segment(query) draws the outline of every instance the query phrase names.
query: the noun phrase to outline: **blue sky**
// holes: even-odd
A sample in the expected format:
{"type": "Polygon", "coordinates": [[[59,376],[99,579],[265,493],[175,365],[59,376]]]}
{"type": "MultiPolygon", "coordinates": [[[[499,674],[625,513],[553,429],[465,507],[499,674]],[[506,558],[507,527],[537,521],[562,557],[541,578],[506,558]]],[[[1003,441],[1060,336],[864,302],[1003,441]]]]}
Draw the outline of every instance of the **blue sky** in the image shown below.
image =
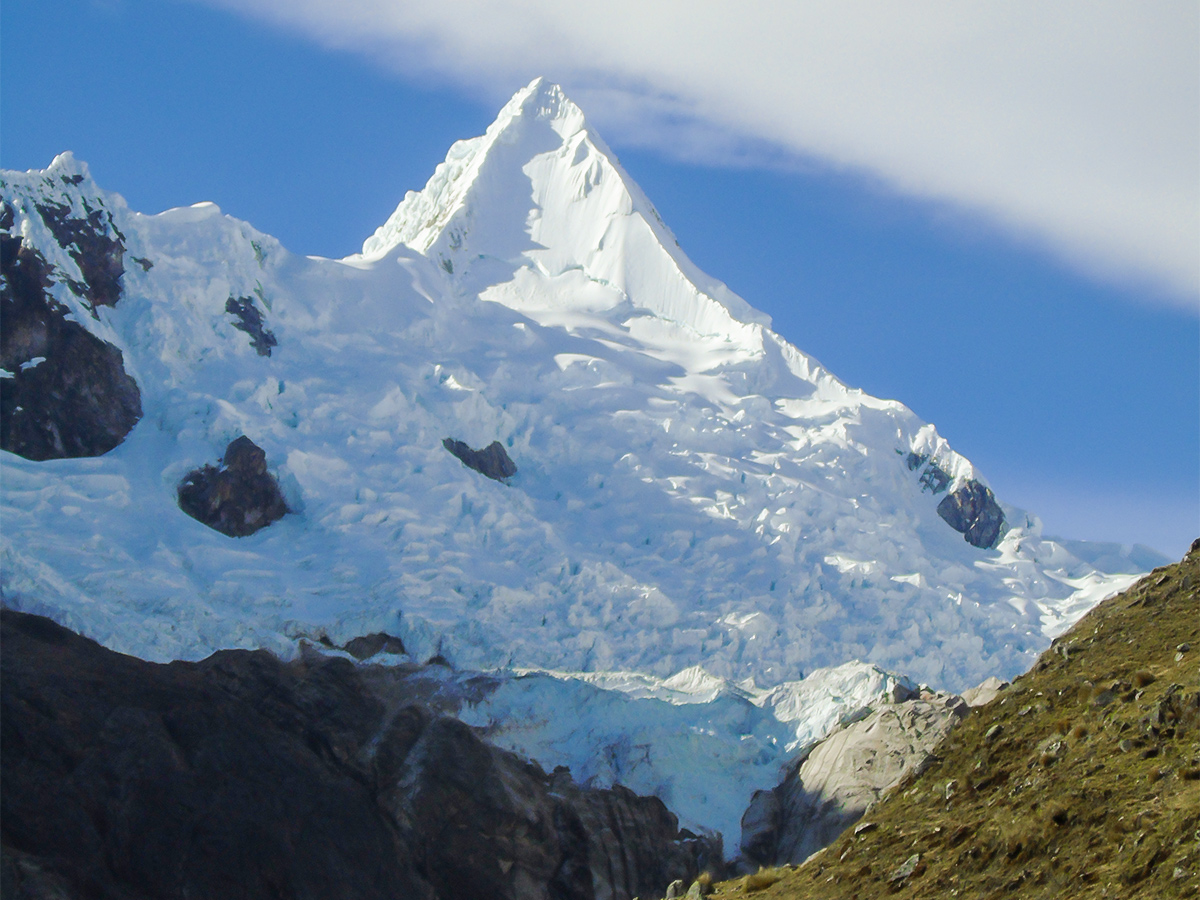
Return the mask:
{"type": "MultiPolygon", "coordinates": [[[[867,104],[829,125],[800,134],[787,123],[799,117],[821,124],[821,96],[799,111],[779,100],[758,118],[726,103],[723,91],[762,95],[770,90],[736,71],[710,84],[681,57],[640,68],[640,57],[597,56],[599,67],[582,72],[553,54],[490,55],[471,44],[466,25],[449,36],[387,18],[370,0],[347,2],[359,29],[337,30],[328,18],[297,19],[262,0],[253,19],[200,3],[124,0],[6,0],[0,10],[0,166],[39,169],[66,148],[88,162],[97,181],[146,213],[206,200],[278,237],[293,252],[337,256],[354,252],[408,190],[420,188],[454,140],[481,134],[507,95],[538,73],[564,81],[697,264],[773,317],[777,331],[854,386],[905,402],[981,468],[1001,498],[1042,516],[1049,534],[1147,544],[1177,557],[1200,532],[1200,318],[1187,244],[1200,241],[1186,209],[1196,185],[1173,174],[1191,149],[1198,112],[1189,92],[1154,88],[1183,152],[1140,158],[1137,142],[1121,145],[1128,127],[1114,129],[1112,163],[1132,187],[1113,192],[1116,221],[1134,223],[1127,237],[1116,224],[1089,233],[1084,224],[1108,214],[1080,200],[1114,180],[1102,157],[1093,182],[1060,140],[1038,151],[1050,172],[1035,171],[1017,148],[1054,137],[1046,122],[1070,117],[1040,108],[1017,90],[976,107],[952,97],[943,108],[912,107],[922,126],[908,135],[893,123],[895,154],[887,157],[871,124],[888,116],[867,104]],[[993,109],[997,136],[1023,122],[1033,137],[991,138],[988,168],[1006,176],[975,179],[969,160],[981,152],[958,135],[969,127],[988,135],[993,109]],[[1061,203],[1045,205],[1043,183],[1062,184],[1061,203]],[[912,161],[944,150],[946,162],[930,167],[912,161]]],[[[1104,115],[1073,125],[1082,134],[1103,133],[1104,115]]],[[[554,40],[576,50],[585,37],[564,31],[554,40]]],[[[825,68],[835,96],[843,77],[832,63],[825,68]]],[[[922,95],[934,94],[944,75],[934,72],[922,95]]],[[[1142,80],[1152,87],[1171,74],[1153,71],[1142,80]]]]}

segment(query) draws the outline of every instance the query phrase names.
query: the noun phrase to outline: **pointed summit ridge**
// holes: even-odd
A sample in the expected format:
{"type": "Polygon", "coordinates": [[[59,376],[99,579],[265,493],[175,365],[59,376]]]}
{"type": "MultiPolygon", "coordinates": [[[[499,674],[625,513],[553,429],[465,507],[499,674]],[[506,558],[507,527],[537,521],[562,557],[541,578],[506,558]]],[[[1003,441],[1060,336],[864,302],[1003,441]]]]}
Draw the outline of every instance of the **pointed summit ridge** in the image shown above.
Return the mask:
{"type": "Polygon", "coordinates": [[[481,137],[456,143],[421,192],[409,192],[385,224],[363,245],[363,258],[377,260],[402,243],[434,260],[469,294],[471,269],[482,259],[490,264],[487,285],[496,285],[494,262],[513,266],[512,291],[491,290],[482,298],[525,309],[531,301],[526,269],[553,280],[575,271],[604,291],[588,291],[589,304],[630,305],[705,335],[718,335],[752,347],[762,346],[757,326],[769,326],[770,320],[690,262],[647,198],[618,164],[611,151],[559,86],[539,78],[516,93],[481,137]]]}
{"type": "Polygon", "coordinates": [[[472,189],[496,145],[513,145],[517,143],[524,123],[529,119],[571,119],[577,131],[585,127],[582,112],[564,96],[560,88],[539,77],[516,93],[501,110],[483,136],[455,142],[422,191],[410,191],[385,223],[364,243],[362,256],[378,259],[400,243],[427,254],[458,213],[463,211],[472,189]]]}

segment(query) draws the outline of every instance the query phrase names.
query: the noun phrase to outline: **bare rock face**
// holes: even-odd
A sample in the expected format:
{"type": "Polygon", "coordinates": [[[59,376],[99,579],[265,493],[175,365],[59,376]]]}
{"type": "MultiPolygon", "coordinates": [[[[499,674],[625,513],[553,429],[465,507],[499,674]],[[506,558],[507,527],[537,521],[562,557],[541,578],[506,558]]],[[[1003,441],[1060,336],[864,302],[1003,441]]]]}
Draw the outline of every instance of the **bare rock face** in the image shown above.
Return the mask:
{"type": "MultiPolygon", "coordinates": [[[[4,321],[0,337],[0,366],[12,376],[0,379],[0,448],[34,460],[100,456],[119,445],[142,417],[141,394],[136,382],[125,370],[122,352],[67,318],[68,310],[48,293],[56,272],[38,252],[8,232],[0,235],[0,266],[4,280],[0,287],[0,315],[4,321]]],[[[94,307],[114,304],[120,292],[117,274],[102,261],[111,257],[98,249],[99,259],[87,285],[70,285],[94,307]]],[[[12,209],[5,204],[1,222],[6,230],[12,226],[12,209]]],[[[92,258],[92,246],[81,237],[77,238],[87,249],[80,266],[92,258]]],[[[74,227],[70,223],[52,219],[62,229],[74,227]]]]}
{"type": "MultiPolygon", "coordinates": [[[[36,205],[36,210],[60,246],[65,249],[75,262],[83,276],[83,283],[70,282],[70,286],[87,304],[95,317],[99,306],[115,306],[122,294],[120,280],[124,272],[125,237],[117,227],[110,212],[102,208],[94,208],[85,200],[83,204],[87,214],[81,216],[72,215],[72,207],[47,199],[36,205]]],[[[82,176],[65,176],[66,182],[75,183],[82,180],[82,176]]]]}
{"type": "Polygon", "coordinates": [[[135,898],[372,898],[538,900],[619,900],[655,894],[674,879],[692,880],[703,866],[720,862],[720,846],[679,831],[675,818],[657,799],[638,797],[626,790],[593,791],[574,785],[565,769],[550,774],[482,741],[470,727],[414,703],[403,667],[365,667],[312,652],[286,664],[264,651],[222,651],[199,663],[153,664],[109,651],[45,619],[4,610],[0,612],[3,738],[0,748],[3,814],[0,823],[0,889],[5,897],[48,896],[135,898]]]}
{"type": "Polygon", "coordinates": [[[1009,687],[1009,683],[994,676],[990,676],[978,685],[962,692],[962,699],[972,708],[984,706],[991,702],[1004,690],[1009,687]]]}
{"type": "Polygon", "coordinates": [[[938,515],[953,528],[963,534],[966,541],[979,548],[988,549],[994,547],[1001,535],[1005,520],[1003,512],[990,489],[977,481],[971,480],[942,499],[937,508],[938,515]]]}
{"type": "Polygon", "coordinates": [[[800,863],[836,839],[847,827],[860,819],[869,806],[908,775],[921,772],[931,758],[934,747],[969,711],[965,703],[957,696],[938,693],[887,706],[827,737],[794,763],[784,780],[774,790],[757,792],[742,820],[741,858],[748,867],[800,863]]]}
{"type": "Polygon", "coordinates": [[[244,332],[250,336],[252,346],[258,355],[270,357],[273,347],[277,346],[277,340],[274,334],[266,327],[262,311],[255,305],[253,297],[245,296],[238,297],[230,296],[226,303],[226,313],[234,317],[234,328],[244,332]]]}
{"type": "Polygon", "coordinates": [[[292,670],[264,652],[221,652],[200,663],[152,664],[111,652],[44,619],[3,611],[2,708],[5,737],[0,753],[4,786],[2,825],[4,896],[16,896],[32,871],[70,886],[67,897],[153,898],[286,897],[302,898],[433,897],[397,829],[376,804],[368,778],[352,759],[380,711],[380,704],[354,690],[351,665],[292,670]]]}
{"type": "Polygon", "coordinates": [[[499,441],[494,441],[487,447],[482,450],[473,449],[463,442],[447,437],[443,442],[444,447],[468,467],[497,481],[504,481],[516,474],[517,468],[499,441]]]}
{"type": "Polygon", "coordinates": [[[379,632],[356,637],[347,642],[342,648],[356,659],[363,660],[371,658],[380,654],[391,655],[406,655],[406,650],[402,640],[398,637],[384,633],[379,632]]]}
{"type": "MultiPolygon", "coordinates": [[[[654,892],[676,877],[694,878],[705,864],[721,862],[719,846],[680,832],[676,819],[657,798],[642,798],[623,788],[589,791],[574,784],[565,769],[548,777],[538,768],[476,739],[468,725],[440,716],[423,727],[404,756],[403,773],[388,773],[384,805],[401,821],[413,823],[416,857],[423,861],[439,898],[482,897],[540,900],[573,897],[615,900],[654,892]]],[[[405,720],[402,730],[407,745],[414,726],[405,720]]]]}
{"type": "Polygon", "coordinates": [[[219,466],[206,465],[189,473],[178,486],[178,500],[180,508],[189,515],[221,533],[235,537],[247,536],[276,521],[289,511],[276,480],[267,470],[265,452],[243,434],[229,444],[219,466]]]}
{"type": "MultiPolygon", "coordinates": [[[[1003,512],[990,489],[974,479],[967,481],[940,501],[936,512],[950,527],[963,534],[966,541],[979,548],[989,549],[995,546],[1002,534],[1005,521],[1003,512]]],[[[926,454],[911,452],[905,457],[907,467],[911,472],[921,471],[920,482],[922,491],[937,495],[947,490],[953,478],[926,454]]]]}

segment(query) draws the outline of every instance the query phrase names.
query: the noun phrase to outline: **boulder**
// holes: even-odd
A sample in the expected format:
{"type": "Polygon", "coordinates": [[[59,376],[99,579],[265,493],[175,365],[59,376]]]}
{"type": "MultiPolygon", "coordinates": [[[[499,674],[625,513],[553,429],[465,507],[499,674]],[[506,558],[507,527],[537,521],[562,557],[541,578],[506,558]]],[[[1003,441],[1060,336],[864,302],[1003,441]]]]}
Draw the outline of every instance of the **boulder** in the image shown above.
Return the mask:
{"type": "MultiPolygon", "coordinates": [[[[3,328],[0,332],[0,365],[7,374],[0,382],[0,447],[32,460],[101,456],[120,444],[142,416],[141,395],[135,380],[125,371],[122,351],[67,318],[68,310],[48,293],[54,271],[41,254],[11,234],[0,234],[0,266],[3,276],[0,299],[3,328]]],[[[95,304],[116,302],[110,286],[102,281],[89,295],[95,304]]],[[[6,207],[4,221],[11,219],[6,207]]]]}
{"type": "Polygon", "coordinates": [[[276,480],[267,470],[265,451],[243,434],[229,444],[219,466],[205,465],[188,473],[178,487],[178,504],[184,512],[213,529],[232,537],[248,536],[283,517],[289,511],[276,480]]]}
{"type": "Polygon", "coordinates": [[[930,762],[935,746],[968,713],[968,706],[957,696],[939,693],[882,707],[865,718],[831,734],[793,762],[782,783],[770,791],[757,792],[742,821],[742,864],[751,870],[761,865],[798,864],[836,839],[848,827],[860,819],[869,806],[911,773],[919,773],[930,762]]]}
{"type": "Polygon", "coordinates": [[[487,447],[482,450],[473,449],[463,442],[447,437],[443,442],[444,448],[470,468],[497,481],[504,481],[516,474],[517,468],[500,442],[494,441],[487,447]]]}

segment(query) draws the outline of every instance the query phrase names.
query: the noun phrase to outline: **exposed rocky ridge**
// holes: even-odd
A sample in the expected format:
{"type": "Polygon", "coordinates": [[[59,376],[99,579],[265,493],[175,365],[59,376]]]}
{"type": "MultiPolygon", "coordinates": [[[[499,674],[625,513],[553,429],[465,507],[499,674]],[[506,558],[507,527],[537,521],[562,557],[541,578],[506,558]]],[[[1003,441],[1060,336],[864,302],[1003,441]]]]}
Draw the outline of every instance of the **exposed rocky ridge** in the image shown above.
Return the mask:
{"type": "Polygon", "coordinates": [[[4,897],[63,896],[149,897],[443,898],[483,897],[606,900],[649,894],[720,859],[720,847],[678,831],[675,819],[657,799],[577,787],[564,770],[551,775],[481,741],[468,726],[408,702],[402,669],[372,668],[369,680],[351,661],[310,653],[288,665],[264,651],[223,651],[200,663],[151,664],[109,651],[45,619],[4,610],[0,615],[3,628],[2,867],[4,897]]]}
{"type": "Polygon", "coordinates": [[[923,770],[933,758],[934,748],[969,711],[965,702],[954,694],[929,694],[884,707],[830,735],[793,762],[785,779],[773,790],[756,792],[744,817],[741,850],[744,863],[752,870],[761,866],[800,863],[838,837],[848,827],[858,820],[880,797],[906,777],[923,770]]]}
{"type": "Polygon", "coordinates": [[[985,680],[980,684],[963,692],[962,699],[972,708],[986,705],[996,698],[1002,691],[1009,687],[1009,683],[993,676],[985,680]]]}
{"type": "Polygon", "coordinates": [[[265,326],[263,314],[254,303],[254,298],[248,296],[236,297],[230,296],[226,302],[225,311],[235,318],[234,327],[250,336],[251,345],[260,356],[270,357],[273,347],[277,346],[277,340],[272,331],[265,326]]]}
{"type": "MultiPolygon", "coordinates": [[[[1004,513],[991,490],[976,479],[968,479],[956,489],[941,500],[936,511],[943,521],[955,530],[963,534],[966,541],[976,547],[983,549],[993,549],[1002,536],[1005,523],[1004,513]]],[[[905,460],[909,471],[921,471],[919,481],[922,490],[935,496],[947,490],[955,478],[927,454],[914,452],[907,453],[905,460]]]]}
{"type": "MultiPolygon", "coordinates": [[[[913,898],[976,897],[1168,898],[1200,896],[1200,691],[1200,539],[1181,563],[1156,570],[1129,590],[1100,604],[1045,652],[1033,668],[964,721],[938,748],[937,757],[921,776],[907,779],[869,812],[869,827],[853,828],[797,870],[778,870],[760,896],[792,900],[881,896],[898,890],[913,898]]],[[[744,894],[746,881],[718,884],[718,897],[744,894]]]]}
{"type": "Polygon", "coordinates": [[[976,547],[987,549],[994,547],[1001,537],[1005,520],[1003,512],[990,489],[976,480],[970,480],[941,500],[937,508],[937,514],[950,526],[964,535],[966,541],[976,547]]]}
{"type": "Polygon", "coordinates": [[[483,450],[475,450],[464,442],[451,438],[447,438],[443,440],[444,448],[470,468],[494,480],[504,481],[517,473],[517,468],[499,441],[494,441],[483,450]]]}
{"type": "Polygon", "coordinates": [[[232,537],[248,536],[282,518],[289,510],[275,478],[268,472],[265,452],[246,436],[241,435],[229,444],[219,466],[205,465],[188,473],[178,487],[178,503],[184,512],[215,530],[232,537]]]}
{"type": "MultiPolygon", "coordinates": [[[[40,460],[100,456],[121,443],[142,416],[141,394],[135,381],[125,370],[122,352],[68,318],[68,310],[52,297],[49,290],[55,278],[61,277],[37,250],[7,231],[0,235],[0,269],[4,278],[0,290],[0,313],[4,317],[0,336],[0,365],[9,375],[0,380],[0,447],[29,459],[40,460]]],[[[110,270],[98,263],[99,271],[89,268],[96,286],[69,285],[95,309],[95,305],[112,305],[119,295],[119,285],[110,270]]],[[[2,221],[12,228],[12,209],[6,202],[2,221]]],[[[83,261],[93,259],[90,248],[83,261]]],[[[96,250],[104,260],[111,258],[96,250]]]]}
{"type": "MultiPolygon", "coordinates": [[[[117,226],[109,209],[92,207],[87,198],[81,200],[86,216],[72,216],[72,207],[48,199],[35,205],[36,210],[61,247],[67,251],[78,267],[83,277],[83,282],[68,281],[74,292],[82,298],[95,317],[99,306],[115,306],[122,294],[121,278],[124,273],[123,259],[125,248],[125,237],[117,226]]],[[[82,175],[62,176],[63,184],[76,185],[83,180],[82,175]]]]}

